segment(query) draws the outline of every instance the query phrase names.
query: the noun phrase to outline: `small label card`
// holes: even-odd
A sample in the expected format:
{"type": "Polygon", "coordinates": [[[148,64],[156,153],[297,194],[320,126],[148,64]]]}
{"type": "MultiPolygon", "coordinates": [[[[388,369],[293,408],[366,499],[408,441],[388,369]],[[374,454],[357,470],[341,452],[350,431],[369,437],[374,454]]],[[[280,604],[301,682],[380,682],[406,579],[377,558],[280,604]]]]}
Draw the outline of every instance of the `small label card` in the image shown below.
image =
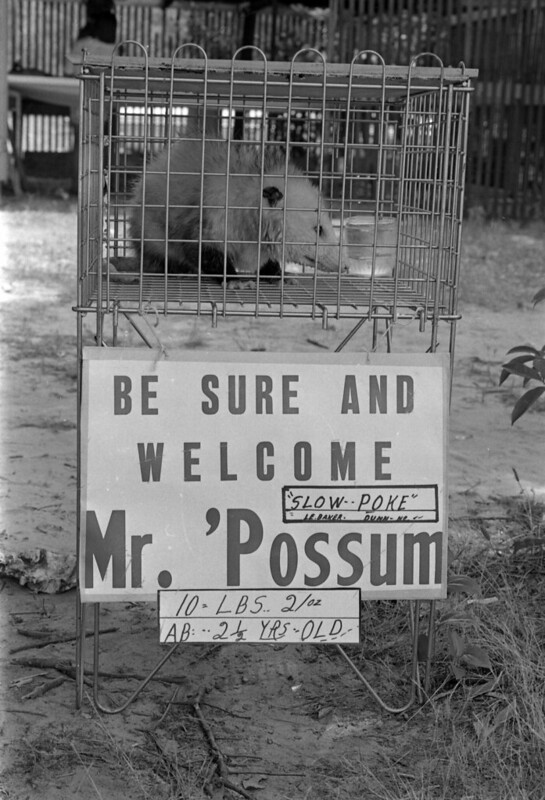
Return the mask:
{"type": "Polygon", "coordinates": [[[355,643],[359,642],[360,616],[360,590],[349,589],[241,590],[191,590],[171,589],[158,591],[158,606],[161,643],[191,642],[316,643],[355,643]]]}

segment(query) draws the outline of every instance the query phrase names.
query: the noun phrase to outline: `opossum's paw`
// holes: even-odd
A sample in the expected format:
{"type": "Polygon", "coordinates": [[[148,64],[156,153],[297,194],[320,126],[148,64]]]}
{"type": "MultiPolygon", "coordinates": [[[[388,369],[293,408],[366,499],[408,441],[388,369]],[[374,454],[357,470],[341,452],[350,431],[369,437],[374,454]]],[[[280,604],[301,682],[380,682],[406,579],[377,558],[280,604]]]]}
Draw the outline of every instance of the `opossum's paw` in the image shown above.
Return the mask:
{"type": "Polygon", "coordinates": [[[247,289],[255,289],[256,281],[255,279],[234,279],[230,278],[232,279],[227,279],[227,290],[239,291],[247,289]]]}
{"type": "MultiPolygon", "coordinates": [[[[285,285],[297,285],[299,282],[297,278],[292,276],[285,276],[283,280],[281,276],[275,277],[260,276],[260,285],[272,288],[279,286],[281,282],[285,285]]],[[[256,279],[234,280],[231,279],[227,284],[228,289],[235,290],[254,290],[257,282],[256,279]]]]}
{"type": "Polygon", "coordinates": [[[133,267],[132,263],[119,263],[123,261],[129,262],[132,259],[119,259],[113,256],[112,258],[103,260],[102,273],[104,277],[108,277],[110,281],[114,283],[133,284],[138,282],[139,276],[134,274],[136,270],[133,267]]]}
{"type": "Polygon", "coordinates": [[[284,285],[291,285],[299,283],[297,279],[293,274],[287,272],[286,269],[282,270],[279,262],[273,259],[269,259],[266,263],[262,265],[259,271],[261,281],[270,285],[273,285],[283,280],[284,285]]]}
{"type": "Polygon", "coordinates": [[[222,276],[226,275],[228,279],[233,276],[237,276],[232,260],[228,255],[226,259],[223,252],[213,247],[202,246],[202,274],[222,279],[222,276]]]}
{"type": "Polygon", "coordinates": [[[281,276],[282,272],[280,264],[276,259],[270,259],[262,265],[259,270],[260,276],[266,278],[277,278],[281,276]]]}

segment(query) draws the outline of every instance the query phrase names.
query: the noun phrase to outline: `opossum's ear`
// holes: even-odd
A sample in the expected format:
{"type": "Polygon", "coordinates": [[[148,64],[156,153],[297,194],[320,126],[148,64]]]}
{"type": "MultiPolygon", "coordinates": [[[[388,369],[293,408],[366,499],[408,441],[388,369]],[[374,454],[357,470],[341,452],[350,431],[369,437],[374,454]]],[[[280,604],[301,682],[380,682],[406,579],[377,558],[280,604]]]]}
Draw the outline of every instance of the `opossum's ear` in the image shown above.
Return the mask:
{"type": "Polygon", "coordinates": [[[271,207],[277,206],[279,202],[283,197],[283,193],[275,186],[270,186],[263,189],[263,196],[268,202],[271,207]]]}

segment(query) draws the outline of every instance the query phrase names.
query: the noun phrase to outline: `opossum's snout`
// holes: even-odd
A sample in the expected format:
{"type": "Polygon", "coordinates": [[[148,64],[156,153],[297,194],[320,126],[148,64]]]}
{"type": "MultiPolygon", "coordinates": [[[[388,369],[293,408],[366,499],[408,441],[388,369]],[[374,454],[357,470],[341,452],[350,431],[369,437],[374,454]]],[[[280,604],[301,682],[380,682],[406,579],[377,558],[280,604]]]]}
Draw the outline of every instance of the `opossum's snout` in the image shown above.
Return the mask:
{"type": "Polygon", "coordinates": [[[268,202],[270,207],[276,207],[280,201],[284,196],[282,192],[275,186],[269,186],[263,188],[263,196],[268,202]]]}
{"type": "Polygon", "coordinates": [[[304,232],[305,238],[303,239],[307,244],[300,247],[299,255],[304,264],[308,264],[328,272],[337,272],[344,269],[346,265],[343,251],[330,219],[326,213],[317,211],[312,213],[312,220],[305,220],[308,226],[304,232]]]}

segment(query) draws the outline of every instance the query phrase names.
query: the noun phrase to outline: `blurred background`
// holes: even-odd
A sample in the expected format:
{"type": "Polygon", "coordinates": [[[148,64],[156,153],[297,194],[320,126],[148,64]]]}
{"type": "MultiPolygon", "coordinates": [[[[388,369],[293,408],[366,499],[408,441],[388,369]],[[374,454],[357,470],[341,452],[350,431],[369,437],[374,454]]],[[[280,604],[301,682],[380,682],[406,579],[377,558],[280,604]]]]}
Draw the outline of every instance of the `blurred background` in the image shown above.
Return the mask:
{"type": "Polygon", "coordinates": [[[0,173],[5,191],[16,193],[54,188],[67,193],[77,192],[77,161],[74,120],[77,115],[78,86],[68,57],[79,58],[82,50],[110,54],[116,43],[133,38],[147,46],[150,56],[168,58],[179,44],[193,42],[204,47],[209,58],[231,58],[238,46],[255,45],[271,60],[290,60],[300,48],[315,48],[330,61],[348,62],[361,50],[377,50],[388,64],[407,64],[416,53],[433,52],[449,67],[462,63],[480,71],[471,105],[465,210],[471,217],[528,221],[545,217],[544,155],[545,141],[545,0],[308,0],[295,4],[278,0],[247,0],[243,2],[168,0],[6,0],[1,6],[0,28],[5,36],[0,103],[7,107],[6,141],[0,150],[5,165],[0,173]]]}

